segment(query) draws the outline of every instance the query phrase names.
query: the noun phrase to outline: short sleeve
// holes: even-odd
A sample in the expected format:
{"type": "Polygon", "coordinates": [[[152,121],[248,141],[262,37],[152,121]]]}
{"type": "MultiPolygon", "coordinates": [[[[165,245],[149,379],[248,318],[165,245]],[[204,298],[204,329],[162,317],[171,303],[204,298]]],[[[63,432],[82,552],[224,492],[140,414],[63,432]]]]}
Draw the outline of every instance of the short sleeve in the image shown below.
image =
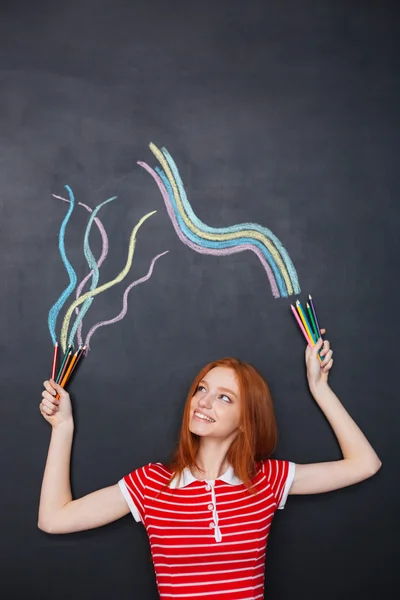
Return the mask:
{"type": "Polygon", "coordinates": [[[145,514],[145,493],[147,485],[147,475],[146,471],[147,467],[141,467],[122,478],[118,483],[118,484],[125,499],[134,518],[138,522],[144,522],[145,514]]]}
{"type": "Polygon", "coordinates": [[[271,489],[275,497],[278,509],[283,509],[286,503],[287,497],[294,479],[295,471],[295,463],[281,460],[270,459],[262,461],[262,469],[271,487],[271,489]]]}

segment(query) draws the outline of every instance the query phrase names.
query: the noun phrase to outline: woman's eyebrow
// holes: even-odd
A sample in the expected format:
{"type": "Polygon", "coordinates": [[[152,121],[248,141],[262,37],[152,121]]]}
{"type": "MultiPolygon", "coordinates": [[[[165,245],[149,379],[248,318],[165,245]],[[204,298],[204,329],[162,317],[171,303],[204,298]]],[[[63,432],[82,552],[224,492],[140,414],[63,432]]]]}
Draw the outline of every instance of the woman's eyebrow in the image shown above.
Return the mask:
{"type": "MultiPolygon", "coordinates": [[[[217,389],[221,391],[227,392],[228,393],[236,397],[237,399],[237,394],[228,388],[222,387],[218,387],[217,389]]],[[[208,382],[204,379],[199,382],[199,386],[200,384],[204,384],[208,385],[208,382]]]]}
{"type": "Polygon", "coordinates": [[[224,391],[236,397],[237,397],[237,394],[231,390],[227,388],[221,387],[217,388],[222,391],[224,391]]]}

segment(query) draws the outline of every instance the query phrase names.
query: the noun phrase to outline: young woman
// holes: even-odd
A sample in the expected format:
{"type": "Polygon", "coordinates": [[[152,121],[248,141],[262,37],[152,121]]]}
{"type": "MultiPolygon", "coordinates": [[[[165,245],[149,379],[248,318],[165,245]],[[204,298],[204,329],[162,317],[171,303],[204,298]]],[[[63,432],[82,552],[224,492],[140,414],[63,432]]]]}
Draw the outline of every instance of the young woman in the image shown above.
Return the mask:
{"type": "Polygon", "coordinates": [[[53,381],[45,381],[40,411],[53,428],[41,492],[38,527],[49,533],[68,533],[105,525],[131,512],[136,520],[143,522],[149,537],[160,598],[238,600],[263,598],[265,552],[271,523],[276,509],[284,507],[288,494],[315,494],[337,489],[362,481],[379,471],[381,463],[372,447],[328,385],[328,377],[333,361],[329,342],[320,340],[312,349],[306,348],[306,367],[310,392],[333,428],[341,448],[343,459],[331,462],[301,465],[281,460],[267,459],[274,449],[277,434],[272,402],[266,382],[253,367],[234,359],[223,359],[207,365],[194,380],[186,403],[178,448],[171,466],[153,463],[132,472],[116,484],[75,500],[71,496],[69,468],[74,426],[69,394],[53,381]],[[317,354],[320,349],[324,360],[320,362],[317,354]]]}

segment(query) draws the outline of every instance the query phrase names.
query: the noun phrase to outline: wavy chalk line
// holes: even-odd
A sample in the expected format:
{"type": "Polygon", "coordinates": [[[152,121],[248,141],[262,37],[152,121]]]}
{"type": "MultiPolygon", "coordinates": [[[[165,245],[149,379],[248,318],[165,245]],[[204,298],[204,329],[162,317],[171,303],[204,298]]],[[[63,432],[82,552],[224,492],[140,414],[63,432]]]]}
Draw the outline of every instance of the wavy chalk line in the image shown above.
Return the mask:
{"type": "Polygon", "coordinates": [[[170,219],[178,237],[183,243],[193,250],[201,254],[216,256],[223,256],[232,255],[247,250],[253,251],[257,255],[265,270],[271,285],[272,292],[274,297],[279,297],[279,292],[272,272],[263,254],[259,249],[250,244],[243,244],[234,247],[222,249],[217,249],[207,248],[194,243],[185,237],[178,222],[178,218],[174,211],[169,194],[160,176],[148,165],[142,161],[138,161],[138,164],[147,171],[154,179],[161,193],[170,219]]]}
{"type": "MultiPolygon", "coordinates": [[[[253,245],[257,241],[262,242],[262,247],[278,281],[278,286],[283,297],[293,292],[293,285],[295,291],[299,289],[296,272],[286,252],[277,238],[273,236],[278,243],[283,252],[288,263],[294,279],[293,284],[291,280],[287,269],[277,249],[268,238],[266,234],[273,235],[266,228],[262,228],[263,233],[255,229],[244,229],[245,224],[234,226],[234,228],[222,228],[223,233],[215,233],[218,230],[210,228],[214,233],[210,233],[199,228],[189,219],[184,209],[177,185],[171,170],[170,165],[162,152],[152,143],[150,147],[162,166],[172,188],[175,201],[178,207],[179,212],[186,225],[193,233],[197,235],[201,245],[205,244],[205,240],[212,240],[225,243],[231,240],[236,245],[243,241],[250,241],[253,245]],[[285,284],[283,284],[282,278],[283,277],[285,284]]],[[[176,166],[173,164],[174,171],[177,172],[176,166]]],[[[198,224],[202,223],[196,218],[198,224]]]]}
{"type": "Polygon", "coordinates": [[[65,352],[67,343],[68,330],[71,317],[75,308],[83,303],[87,299],[95,296],[115,285],[124,279],[128,272],[131,266],[136,243],[136,236],[139,229],[144,222],[151,216],[156,213],[156,211],[152,211],[140,219],[137,225],[133,229],[130,237],[128,255],[125,267],[117,276],[117,277],[110,281],[95,289],[85,293],[73,302],[68,309],[63,322],[60,339],[63,351],[65,352]]]}
{"type": "MultiPolygon", "coordinates": [[[[287,295],[285,285],[282,280],[281,273],[278,264],[285,277],[285,274],[280,256],[277,251],[265,237],[258,232],[254,232],[247,230],[240,232],[237,231],[230,234],[208,234],[203,232],[192,224],[190,222],[184,211],[182,204],[179,200],[178,190],[172,174],[166,161],[162,153],[153,145],[151,148],[162,165],[168,177],[168,180],[172,187],[175,201],[177,202],[180,215],[184,218],[186,225],[189,225],[190,230],[196,234],[201,245],[208,245],[203,239],[207,239],[220,240],[219,245],[224,247],[229,246],[236,245],[241,242],[250,243],[259,245],[256,240],[251,238],[258,238],[258,242],[261,239],[264,243],[260,248],[265,251],[267,247],[266,257],[275,275],[281,295],[287,295]],[[238,239],[242,235],[249,235],[251,239],[238,239]],[[232,240],[236,237],[236,240],[228,244],[226,240],[232,240]]],[[[285,282],[288,283],[288,277],[286,272],[285,282]]]]}
{"type": "MultiPolygon", "coordinates": [[[[286,250],[278,238],[274,235],[272,231],[265,227],[254,223],[243,223],[229,227],[217,228],[213,228],[206,225],[195,215],[189,202],[184,188],[183,183],[176,165],[172,157],[166,148],[161,149],[169,165],[178,188],[181,200],[185,211],[195,226],[202,231],[214,234],[219,233],[225,235],[231,233],[243,232],[243,230],[253,230],[258,232],[262,235],[271,240],[276,247],[284,262],[294,288],[298,288],[300,290],[296,271],[292,262],[286,250]]],[[[262,246],[263,252],[267,250],[262,246]]]]}
{"type": "MultiPolygon", "coordinates": [[[[98,217],[94,217],[94,221],[100,233],[102,242],[101,254],[97,262],[97,266],[99,269],[107,256],[109,246],[108,241],[108,237],[104,226],[98,217]]],[[[80,296],[84,287],[87,282],[93,275],[93,271],[90,271],[85,277],[79,284],[76,291],[76,299],[80,296]]],[[[77,336],[78,345],[83,346],[82,329],[83,324],[81,320],[78,327],[77,336]]],[[[92,213],[93,209],[87,205],[81,202],[77,203],[84,208],[90,213],[92,213]]],[[[52,194],[54,198],[56,198],[68,203],[71,201],[55,194],[52,194]]],[[[78,307],[74,310],[77,315],[79,314],[79,309],[78,307]]]]}
{"type": "Polygon", "coordinates": [[[65,185],[70,198],[70,206],[66,215],[61,225],[59,235],[59,250],[64,266],[68,273],[70,282],[48,313],[48,325],[53,344],[54,346],[57,340],[56,335],[56,325],[58,316],[66,301],[75,288],[77,281],[77,277],[73,268],[66,255],[65,248],[65,231],[68,222],[74,209],[75,203],[75,199],[71,188],[67,185],[65,185]]]}
{"type": "MultiPolygon", "coordinates": [[[[86,228],[84,236],[84,254],[88,264],[89,270],[93,272],[90,290],[92,291],[97,287],[99,280],[99,271],[96,260],[90,247],[89,238],[90,232],[94,219],[101,208],[108,203],[116,199],[116,197],[112,197],[101,203],[93,210],[86,228]]],[[[73,344],[74,339],[79,325],[93,302],[94,298],[90,296],[83,304],[78,315],[77,316],[69,334],[68,344],[73,344]]]]}
{"type": "Polygon", "coordinates": [[[242,238],[237,241],[227,241],[221,242],[205,241],[194,234],[188,229],[176,207],[173,192],[169,181],[164,172],[156,167],[156,171],[160,176],[169,195],[170,200],[181,230],[187,238],[203,247],[207,248],[222,249],[236,247],[242,248],[246,243],[246,249],[254,250],[258,247],[259,251],[257,254],[262,262],[267,264],[268,268],[266,269],[272,292],[274,297],[279,297],[278,285],[285,291],[284,283],[275,263],[271,259],[269,255],[265,259],[264,249],[260,242],[256,240],[255,241],[248,238],[242,238]],[[273,270],[274,272],[271,271],[271,265],[273,270]]]}
{"type": "Polygon", "coordinates": [[[154,257],[151,263],[149,270],[147,274],[141,278],[131,283],[126,289],[123,296],[123,305],[122,309],[119,314],[115,317],[111,319],[104,321],[99,322],[92,327],[89,331],[86,338],[85,342],[86,350],[86,354],[90,349],[90,341],[92,337],[96,330],[102,327],[112,324],[116,323],[124,318],[127,312],[128,308],[128,296],[131,289],[136,286],[148,280],[152,275],[155,263],[158,259],[168,253],[170,251],[166,251],[161,253],[154,257]]]}

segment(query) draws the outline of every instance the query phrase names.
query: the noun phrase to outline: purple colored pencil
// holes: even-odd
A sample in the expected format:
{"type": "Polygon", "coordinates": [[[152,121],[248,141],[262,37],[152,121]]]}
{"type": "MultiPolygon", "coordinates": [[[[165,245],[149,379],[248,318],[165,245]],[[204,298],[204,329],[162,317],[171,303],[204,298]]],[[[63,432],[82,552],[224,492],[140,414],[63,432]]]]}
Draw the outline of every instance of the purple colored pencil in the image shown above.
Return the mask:
{"type": "Polygon", "coordinates": [[[309,295],[309,298],[311,307],[315,321],[317,328],[319,336],[319,337],[323,337],[321,335],[321,332],[318,320],[315,308],[311,295],[309,295]]]}

